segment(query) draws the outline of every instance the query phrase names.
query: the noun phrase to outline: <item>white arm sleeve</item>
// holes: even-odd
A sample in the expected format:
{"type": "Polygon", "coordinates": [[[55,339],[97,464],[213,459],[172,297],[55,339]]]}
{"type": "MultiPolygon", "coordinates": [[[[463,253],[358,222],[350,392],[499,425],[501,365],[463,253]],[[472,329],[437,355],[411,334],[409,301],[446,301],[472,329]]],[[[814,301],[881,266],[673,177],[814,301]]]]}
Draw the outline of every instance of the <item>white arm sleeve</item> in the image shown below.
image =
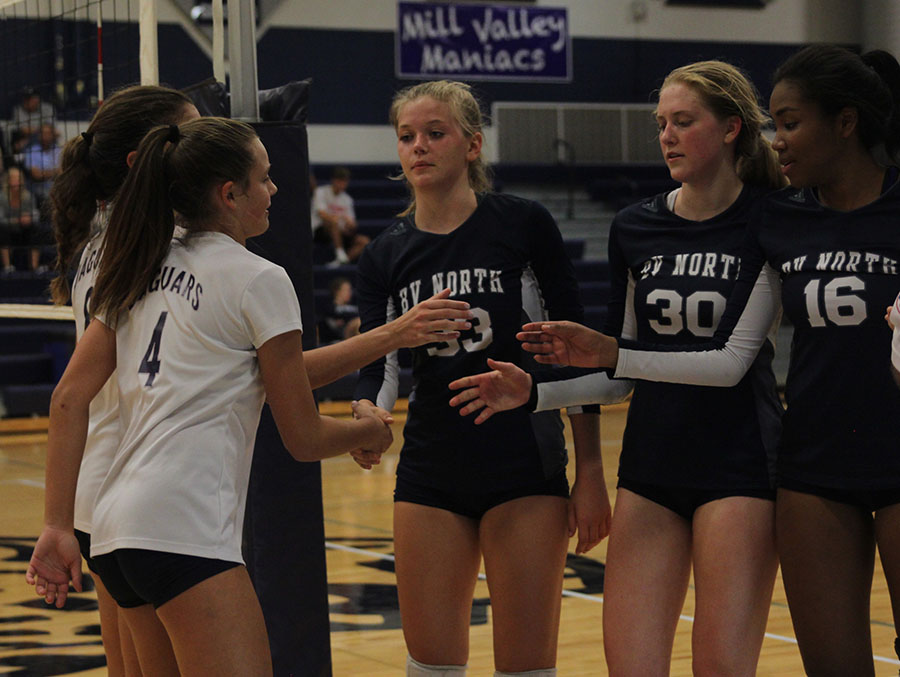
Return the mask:
{"type": "Polygon", "coordinates": [[[777,272],[767,264],[761,269],[747,302],[723,348],[696,351],[684,350],[665,351],[620,349],[615,376],[665,382],[728,387],[735,385],[741,380],[755,359],[762,344],[768,337],[773,344],[781,316],[781,282],[777,272]]]}
{"type": "MultiPolygon", "coordinates": [[[[615,404],[623,401],[633,390],[634,382],[630,379],[610,378],[606,372],[597,372],[566,380],[542,382],[537,385],[537,404],[534,410],[535,412],[592,404],[615,404]]],[[[634,289],[634,281],[629,271],[625,310],[623,319],[622,336],[631,339],[635,337],[635,318],[633,305],[634,289]]],[[[580,412],[569,410],[570,414],[580,412]]]]}

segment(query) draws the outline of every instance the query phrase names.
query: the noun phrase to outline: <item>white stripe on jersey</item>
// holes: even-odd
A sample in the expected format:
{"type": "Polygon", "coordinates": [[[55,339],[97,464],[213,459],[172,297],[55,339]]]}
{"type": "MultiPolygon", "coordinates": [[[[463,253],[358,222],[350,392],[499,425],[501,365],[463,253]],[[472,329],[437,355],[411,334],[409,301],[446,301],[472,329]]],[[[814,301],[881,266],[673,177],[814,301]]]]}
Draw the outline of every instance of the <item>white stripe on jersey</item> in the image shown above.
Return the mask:
{"type": "MultiPolygon", "coordinates": [[[[377,394],[375,404],[387,411],[392,411],[397,399],[399,391],[399,365],[398,352],[394,351],[385,356],[385,364],[382,383],[377,394]]],[[[398,317],[392,296],[387,299],[385,325],[398,317]]]]}

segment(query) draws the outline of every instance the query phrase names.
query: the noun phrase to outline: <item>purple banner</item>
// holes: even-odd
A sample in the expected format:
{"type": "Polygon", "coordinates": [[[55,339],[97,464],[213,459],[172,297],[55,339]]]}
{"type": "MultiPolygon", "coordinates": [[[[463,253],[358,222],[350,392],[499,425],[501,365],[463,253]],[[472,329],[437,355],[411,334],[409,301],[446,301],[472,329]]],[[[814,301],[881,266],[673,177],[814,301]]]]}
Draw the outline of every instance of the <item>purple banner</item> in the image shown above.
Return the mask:
{"type": "Polygon", "coordinates": [[[567,9],[561,8],[439,3],[399,2],[396,36],[396,69],[398,77],[422,79],[443,78],[474,80],[571,81],[571,45],[567,9]]]}

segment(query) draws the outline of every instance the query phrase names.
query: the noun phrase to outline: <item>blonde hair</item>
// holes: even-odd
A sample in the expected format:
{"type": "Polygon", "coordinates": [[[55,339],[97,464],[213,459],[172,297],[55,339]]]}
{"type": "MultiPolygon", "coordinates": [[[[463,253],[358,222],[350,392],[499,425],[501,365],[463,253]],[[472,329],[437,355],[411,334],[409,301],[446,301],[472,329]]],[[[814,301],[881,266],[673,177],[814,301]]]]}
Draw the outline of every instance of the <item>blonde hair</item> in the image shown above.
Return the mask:
{"type": "Polygon", "coordinates": [[[735,146],[736,171],[744,183],[779,189],[787,184],[770,143],[762,134],[762,130],[769,121],[769,117],[760,105],[758,93],[751,81],[740,69],[723,61],[709,60],[689,64],[673,70],[665,79],[659,91],[670,85],[680,83],[690,87],[698,94],[707,108],[721,121],[733,115],[739,117],[742,124],[735,146]]]}
{"type": "MultiPolygon", "coordinates": [[[[484,120],[480,105],[468,84],[459,81],[440,80],[425,82],[405,88],[397,93],[393,98],[389,114],[390,124],[397,130],[400,112],[405,105],[420,98],[428,97],[447,105],[454,120],[459,126],[466,138],[471,138],[482,131],[484,120]]],[[[468,167],[468,183],[475,192],[485,192],[491,189],[490,170],[486,162],[480,154],[468,167]]],[[[404,217],[415,210],[415,195],[410,187],[411,200],[407,208],[398,215],[404,217]]]]}

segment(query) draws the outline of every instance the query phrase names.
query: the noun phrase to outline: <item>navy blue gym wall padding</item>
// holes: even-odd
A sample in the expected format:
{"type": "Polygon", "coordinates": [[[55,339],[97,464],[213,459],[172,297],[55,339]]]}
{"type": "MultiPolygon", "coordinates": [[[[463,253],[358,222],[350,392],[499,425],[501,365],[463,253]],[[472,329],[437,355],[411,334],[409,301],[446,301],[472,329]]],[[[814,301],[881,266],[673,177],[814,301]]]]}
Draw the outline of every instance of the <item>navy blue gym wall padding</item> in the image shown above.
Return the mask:
{"type": "MultiPolygon", "coordinates": [[[[496,101],[586,102],[645,103],[652,101],[651,93],[672,68],[703,59],[724,59],[746,70],[758,87],[766,102],[771,89],[771,76],[776,66],[800,47],[794,44],[619,39],[601,38],[576,38],[572,40],[573,60],[573,80],[568,83],[516,83],[485,81],[471,81],[487,106],[496,101]]],[[[272,27],[261,37],[257,49],[259,86],[263,88],[297,78],[299,73],[315,81],[315,91],[310,107],[309,122],[313,124],[387,124],[388,109],[393,93],[415,81],[397,79],[394,74],[394,32],[388,31],[332,30],[272,27]]]]}
{"type": "MultiPolygon", "coordinates": [[[[259,427],[251,472],[244,532],[244,556],[265,616],[276,677],[331,677],[330,645],[320,463],[296,462],[284,448],[270,411],[266,405],[259,427]]],[[[270,227],[267,233],[248,242],[249,249],[284,267],[294,284],[301,305],[304,349],[315,347],[315,324],[311,261],[311,239],[307,139],[305,125],[298,123],[261,123],[254,125],[267,150],[272,168],[271,175],[279,190],[273,199],[269,217],[270,227]]]]}

